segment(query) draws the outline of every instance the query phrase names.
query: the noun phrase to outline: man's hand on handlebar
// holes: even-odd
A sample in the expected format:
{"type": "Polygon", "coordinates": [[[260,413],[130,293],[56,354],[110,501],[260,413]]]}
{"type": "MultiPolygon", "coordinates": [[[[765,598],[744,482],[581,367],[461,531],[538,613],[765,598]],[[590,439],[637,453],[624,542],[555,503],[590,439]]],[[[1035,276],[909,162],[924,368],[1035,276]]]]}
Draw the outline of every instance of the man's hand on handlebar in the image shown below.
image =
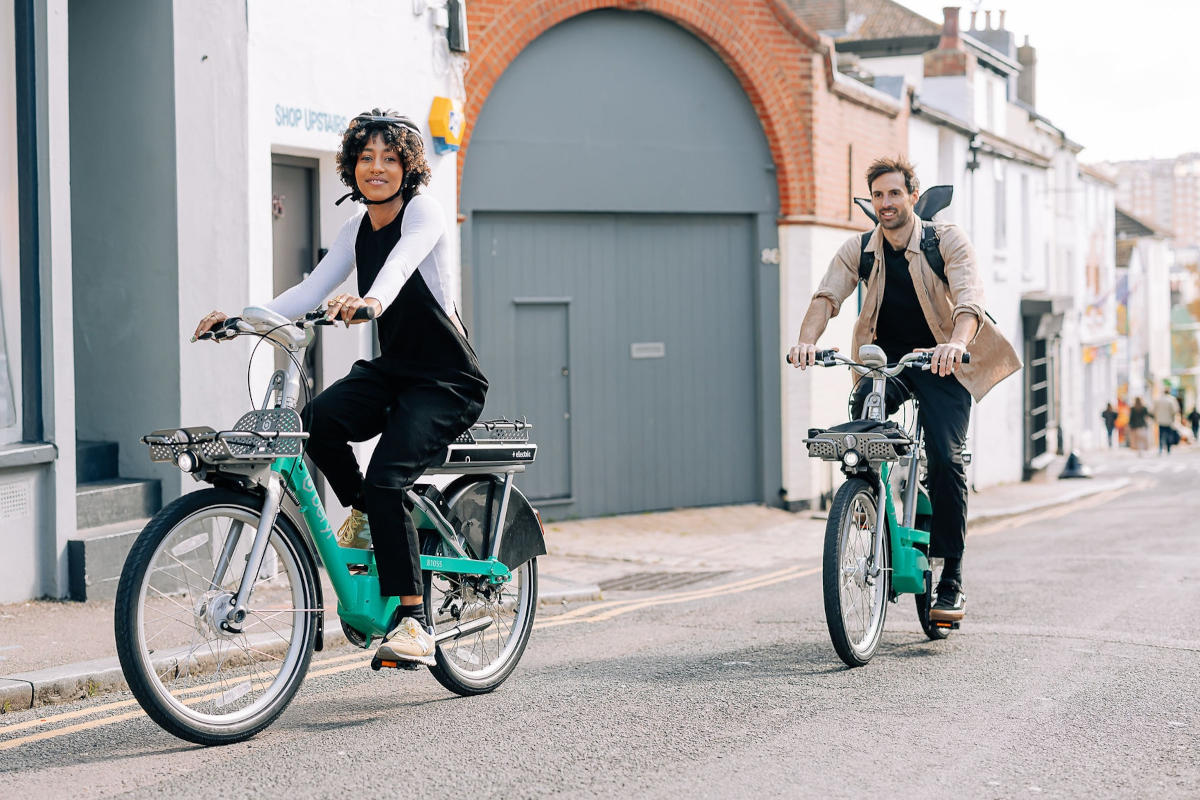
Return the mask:
{"type": "Polygon", "coordinates": [[[228,319],[228,316],[222,312],[214,310],[202,318],[196,329],[191,341],[194,342],[201,338],[203,334],[207,333],[216,327],[218,327],[228,319]]]}
{"type": "Polygon", "coordinates": [[[940,343],[933,348],[922,348],[915,352],[930,352],[930,371],[939,376],[943,377],[951,375],[964,360],[963,356],[966,351],[965,344],[953,341],[940,343]]]}
{"type": "MultiPolygon", "coordinates": [[[[811,366],[815,366],[817,357],[818,349],[816,344],[801,342],[796,345],[791,347],[785,358],[788,363],[803,370],[811,366]]],[[[834,352],[839,348],[831,348],[834,352]]]]}
{"type": "Polygon", "coordinates": [[[360,298],[355,296],[342,294],[335,297],[328,302],[326,310],[326,318],[331,321],[339,319],[348,325],[354,322],[367,321],[376,317],[382,312],[382,307],[379,301],[374,298],[360,298]],[[359,313],[362,308],[370,309],[369,313],[359,313]]]}

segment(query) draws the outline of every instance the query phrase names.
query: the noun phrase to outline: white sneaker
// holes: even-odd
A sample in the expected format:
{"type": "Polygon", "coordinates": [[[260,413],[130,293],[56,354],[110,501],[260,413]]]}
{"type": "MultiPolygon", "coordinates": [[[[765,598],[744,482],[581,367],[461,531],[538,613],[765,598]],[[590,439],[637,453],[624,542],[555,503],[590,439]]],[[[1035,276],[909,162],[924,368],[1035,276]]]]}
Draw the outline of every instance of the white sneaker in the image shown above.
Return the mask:
{"type": "Polygon", "coordinates": [[[352,509],[350,516],[346,519],[335,536],[340,547],[368,550],[371,546],[371,534],[368,519],[366,514],[356,509],[352,509]]]}
{"type": "Polygon", "coordinates": [[[396,627],[389,632],[375,654],[375,659],[383,662],[392,661],[416,662],[428,666],[436,666],[435,656],[436,644],[433,636],[411,617],[404,617],[396,627]]]}

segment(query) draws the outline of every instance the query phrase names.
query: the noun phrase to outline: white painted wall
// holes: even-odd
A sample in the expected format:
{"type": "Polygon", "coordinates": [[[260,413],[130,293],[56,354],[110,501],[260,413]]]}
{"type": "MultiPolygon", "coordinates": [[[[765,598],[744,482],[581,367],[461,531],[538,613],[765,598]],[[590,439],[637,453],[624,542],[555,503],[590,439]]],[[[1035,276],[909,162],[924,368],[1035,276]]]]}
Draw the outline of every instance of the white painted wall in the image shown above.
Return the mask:
{"type": "Polygon", "coordinates": [[[44,438],[57,445],[57,456],[44,478],[53,491],[39,491],[41,520],[39,556],[42,592],[59,598],[68,592],[66,540],[75,533],[76,517],[75,478],[75,410],[72,282],[72,245],[70,182],[70,145],[67,0],[48,0],[39,8],[38,35],[42,43],[37,68],[39,127],[38,180],[39,187],[40,289],[44,438]]]}
{"type": "MultiPolygon", "coordinates": [[[[782,385],[782,470],[785,501],[813,500],[841,485],[841,474],[829,463],[809,458],[803,442],[809,427],[826,427],[847,420],[847,398],[852,385],[848,368],[815,368],[803,371],[784,365],[782,385]]],[[[779,228],[781,256],[781,327],[780,358],[796,342],[802,320],[812,297],[837,249],[855,233],[843,229],[818,226],[785,226],[779,228]]],[[[818,344],[823,347],[837,347],[846,353],[850,352],[852,327],[857,314],[857,299],[852,295],[844,303],[840,314],[832,320],[818,344]]]]}
{"type": "MultiPolygon", "coordinates": [[[[176,147],[178,283],[179,424],[208,425],[218,429],[230,427],[251,404],[245,390],[246,341],[231,345],[189,341],[200,318],[215,308],[234,315],[245,303],[249,249],[247,204],[244,190],[247,168],[246,99],[247,95],[245,6],[239,1],[225,0],[200,5],[180,0],[172,8],[176,147]]],[[[174,470],[169,476],[180,479],[182,492],[204,487],[174,470]]],[[[154,426],[171,424],[157,420],[154,426]]]]}

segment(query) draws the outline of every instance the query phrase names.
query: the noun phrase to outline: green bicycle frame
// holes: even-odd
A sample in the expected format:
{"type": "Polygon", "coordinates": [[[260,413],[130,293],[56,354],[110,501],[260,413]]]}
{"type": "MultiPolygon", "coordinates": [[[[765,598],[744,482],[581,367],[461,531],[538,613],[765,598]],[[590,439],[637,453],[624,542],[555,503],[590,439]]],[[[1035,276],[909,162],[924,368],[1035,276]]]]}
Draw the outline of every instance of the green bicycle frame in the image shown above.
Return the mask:
{"type": "MultiPolygon", "coordinates": [[[[356,630],[369,636],[382,636],[399,601],[398,597],[385,597],[380,594],[379,579],[373,551],[339,546],[309,472],[301,457],[277,458],[270,468],[279,475],[299,504],[299,509],[308,527],[320,558],[325,566],[338,599],[337,615],[356,630]]],[[[484,576],[494,583],[502,583],[512,579],[509,569],[494,557],[486,560],[420,555],[422,571],[484,576]]],[[[424,515],[419,507],[412,511],[416,527],[437,531],[438,526],[424,515]]]]}
{"type": "MultiPolygon", "coordinates": [[[[927,555],[930,538],[930,532],[899,524],[891,490],[883,492],[886,496],[885,509],[891,551],[892,589],[895,594],[910,593],[919,594],[925,592],[925,572],[930,569],[927,555]]],[[[927,495],[922,492],[916,492],[917,515],[931,515],[931,508],[927,495]]],[[[883,462],[880,466],[882,484],[886,489],[890,484],[891,465],[883,462]]]]}

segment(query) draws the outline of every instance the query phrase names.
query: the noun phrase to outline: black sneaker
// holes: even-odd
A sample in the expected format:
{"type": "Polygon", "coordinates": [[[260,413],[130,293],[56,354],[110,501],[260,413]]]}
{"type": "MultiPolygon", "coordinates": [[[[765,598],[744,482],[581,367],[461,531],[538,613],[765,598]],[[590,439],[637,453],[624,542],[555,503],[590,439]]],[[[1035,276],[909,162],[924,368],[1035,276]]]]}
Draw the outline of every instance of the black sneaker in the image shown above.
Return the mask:
{"type": "Polygon", "coordinates": [[[943,621],[956,622],[962,619],[965,613],[965,595],[959,583],[954,582],[939,583],[936,594],[936,600],[930,611],[930,620],[935,621],[943,621]]]}

